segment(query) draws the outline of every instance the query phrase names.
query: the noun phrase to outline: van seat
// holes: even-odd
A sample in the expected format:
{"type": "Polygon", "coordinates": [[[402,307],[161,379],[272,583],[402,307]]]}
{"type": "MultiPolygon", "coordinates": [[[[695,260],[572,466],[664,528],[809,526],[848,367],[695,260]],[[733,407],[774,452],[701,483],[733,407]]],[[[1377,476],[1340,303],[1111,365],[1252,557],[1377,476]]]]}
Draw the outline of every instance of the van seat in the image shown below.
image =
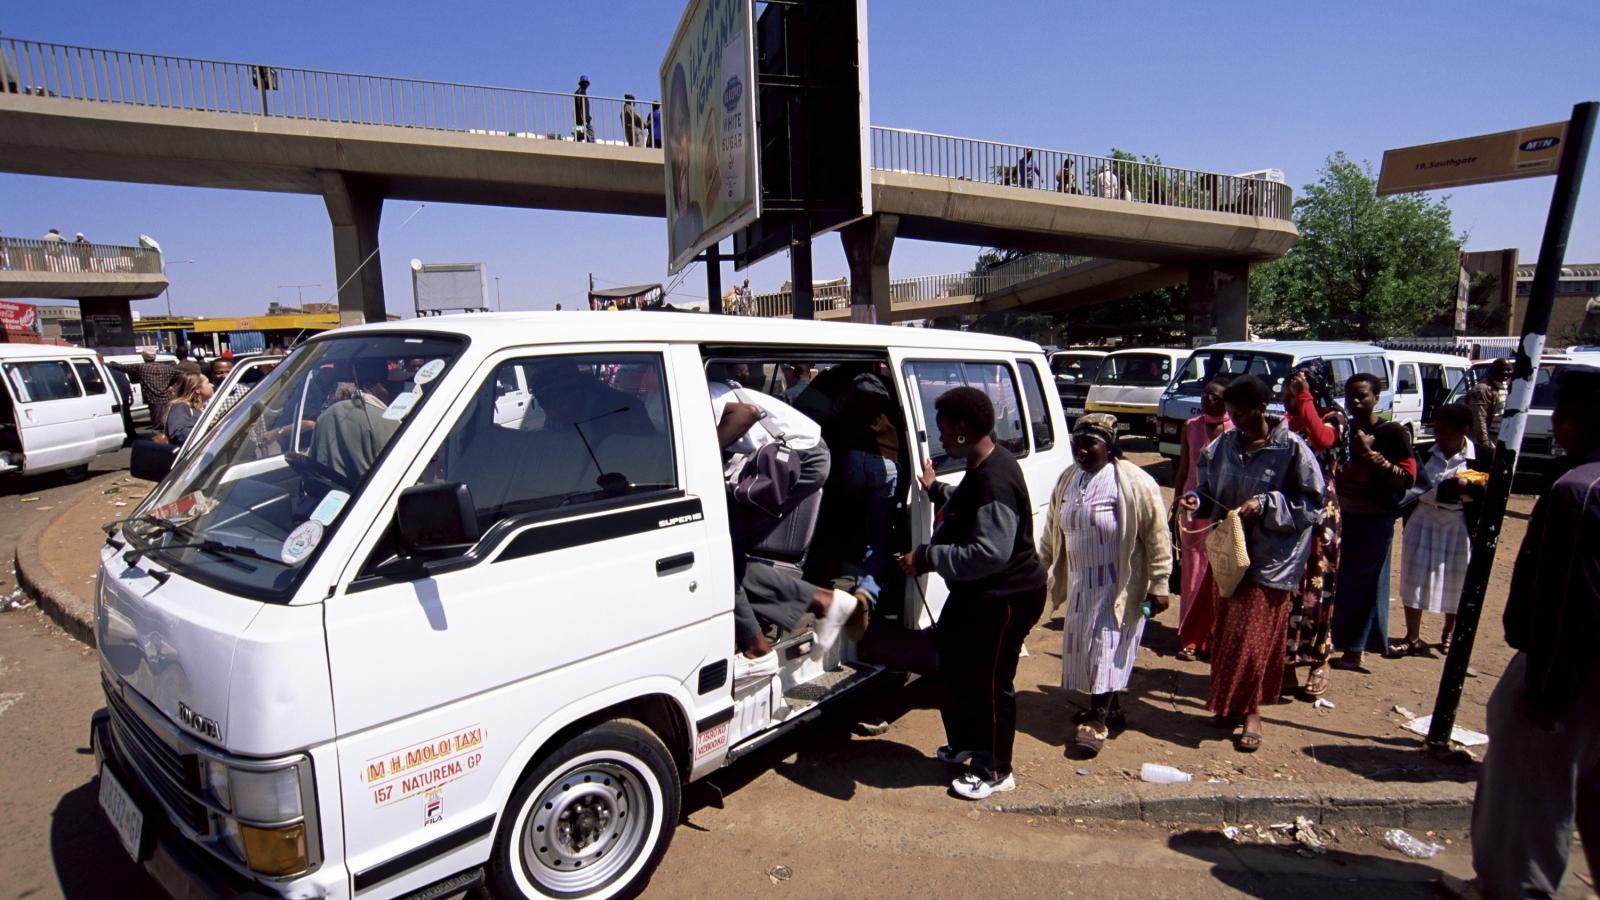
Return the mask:
{"type": "Polygon", "coordinates": [[[797,565],[804,559],[814,533],[822,503],[824,491],[818,490],[805,497],[796,507],[782,517],[774,528],[757,544],[748,551],[748,555],[756,558],[797,565]]]}

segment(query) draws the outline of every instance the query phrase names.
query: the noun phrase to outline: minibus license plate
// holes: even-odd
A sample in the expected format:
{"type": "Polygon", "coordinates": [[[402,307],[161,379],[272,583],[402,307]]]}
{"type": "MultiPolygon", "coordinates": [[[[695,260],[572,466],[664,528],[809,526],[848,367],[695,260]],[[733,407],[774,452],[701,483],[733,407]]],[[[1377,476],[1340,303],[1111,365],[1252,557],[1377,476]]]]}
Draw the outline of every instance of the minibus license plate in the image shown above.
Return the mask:
{"type": "Polygon", "coordinates": [[[143,814],[130,795],[122,786],[110,770],[102,766],[100,776],[99,803],[117,833],[122,844],[133,860],[137,863],[142,833],[143,814]]]}

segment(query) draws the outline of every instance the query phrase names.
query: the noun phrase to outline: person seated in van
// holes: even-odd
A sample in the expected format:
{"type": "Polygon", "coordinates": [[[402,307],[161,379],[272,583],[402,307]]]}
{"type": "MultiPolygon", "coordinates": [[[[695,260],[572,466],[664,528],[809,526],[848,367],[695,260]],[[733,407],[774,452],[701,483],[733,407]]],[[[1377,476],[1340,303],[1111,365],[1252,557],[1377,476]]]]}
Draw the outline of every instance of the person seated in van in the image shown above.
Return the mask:
{"type": "MultiPolygon", "coordinates": [[[[806,583],[763,563],[752,563],[746,554],[782,521],[730,505],[730,524],[735,566],[735,682],[777,675],[779,662],[761,627],[762,620],[788,630],[796,628],[807,611],[817,618],[811,656],[822,659],[860,606],[855,595],[806,583]]],[[[708,370],[708,386],[719,445],[724,452],[751,454],[781,437],[800,458],[801,475],[785,500],[785,512],[793,510],[802,500],[822,489],[830,468],[830,456],[817,424],[780,400],[762,392],[736,387],[737,381],[719,382],[717,378],[730,374],[727,368],[715,365],[708,370]]]]}
{"type": "Polygon", "coordinates": [[[950,594],[936,626],[940,665],[947,689],[941,710],[948,741],[935,752],[940,760],[959,765],[971,762],[971,769],[953,782],[951,788],[961,798],[976,800],[1016,788],[1011,766],[1016,726],[1016,698],[1013,683],[1024,638],[1041,616],[1046,596],[1046,573],[1033,546],[1033,506],[1017,459],[994,439],[995,412],[986,393],[965,385],[945,392],[934,401],[940,443],[948,456],[965,462],[965,473],[956,488],[938,481],[931,461],[926,460],[918,482],[942,513],[942,521],[927,543],[900,558],[901,569],[909,579],[934,571],[944,579],[950,594]]]}
{"type": "Polygon", "coordinates": [[[206,403],[213,394],[214,388],[204,376],[198,373],[186,373],[180,382],[167,413],[164,432],[167,442],[173,445],[182,445],[191,433],[206,403]]]}
{"type": "Polygon", "coordinates": [[[593,373],[570,361],[552,361],[531,366],[528,375],[529,390],[545,413],[545,427],[568,426],[578,429],[592,448],[604,436],[610,434],[649,435],[657,431],[639,397],[606,385],[593,373]]]}
{"type": "Polygon", "coordinates": [[[352,361],[352,372],[356,389],[354,396],[334,402],[317,418],[311,436],[309,456],[312,460],[329,468],[343,477],[350,486],[359,484],[400,426],[401,419],[383,415],[403,387],[403,373],[399,373],[400,381],[393,379],[387,361],[379,358],[363,357],[352,361]]]}
{"type": "Polygon", "coordinates": [[[1467,438],[1473,423],[1473,412],[1461,402],[1442,405],[1433,416],[1435,444],[1421,462],[1417,480],[1404,502],[1414,505],[1403,527],[1402,571],[1400,597],[1405,611],[1406,637],[1390,644],[1391,655],[1424,655],[1429,651],[1420,634],[1423,612],[1444,615],[1440,652],[1448,651],[1471,552],[1471,536],[1477,515],[1476,505],[1486,494],[1486,479],[1472,477],[1467,473],[1476,466],[1476,448],[1467,438]]]}
{"type": "MultiPolygon", "coordinates": [[[[883,381],[874,371],[856,371],[832,399],[830,414],[823,424],[823,435],[831,450],[840,456],[833,475],[833,485],[840,490],[854,514],[850,527],[840,537],[849,539],[840,550],[844,562],[881,586],[892,569],[895,502],[899,495],[900,436],[894,421],[897,415],[896,401],[883,381]]],[[[876,603],[873,595],[867,602],[876,603]]]]}
{"type": "Polygon", "coordinates": [[[786,387],[782,394],[782,399],[787,403],[793,405],[798,397],[809,388],[815,375],[815,368],[810,363],[796,362],[781,365],[781,371],[786,383],[786,387]]]}

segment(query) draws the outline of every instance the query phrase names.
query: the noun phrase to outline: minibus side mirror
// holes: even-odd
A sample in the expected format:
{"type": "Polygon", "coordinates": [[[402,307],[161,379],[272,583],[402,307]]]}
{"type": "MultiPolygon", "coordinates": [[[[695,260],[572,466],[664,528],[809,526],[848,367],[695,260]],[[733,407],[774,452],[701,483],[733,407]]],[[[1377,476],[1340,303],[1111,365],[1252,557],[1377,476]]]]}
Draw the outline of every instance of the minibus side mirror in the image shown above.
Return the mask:
{"type": "Polygon", "coordinates": [[[438,551],[465,550],[477,542],[480,534],[475,507],[469,486],[463,483],[443,483],[417,486],[405,489],[399,495],[396,514],[397,530],[402,551],[408,556],[438,551]]]}
{"type": "Polygon", "coordinates": [[[178,451],[178,446],[141,438],[134,441],[131,448],[130,463],[130,475],[139,479],[159,483],[170,471],[178,451]]]}

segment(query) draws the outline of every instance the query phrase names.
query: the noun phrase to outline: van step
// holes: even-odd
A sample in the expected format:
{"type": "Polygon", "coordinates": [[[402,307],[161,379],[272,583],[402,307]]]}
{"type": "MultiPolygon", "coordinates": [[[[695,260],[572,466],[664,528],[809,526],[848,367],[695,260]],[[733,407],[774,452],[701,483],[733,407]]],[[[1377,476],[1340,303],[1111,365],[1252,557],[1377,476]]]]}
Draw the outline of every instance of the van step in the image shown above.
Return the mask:
{"type": "Polygon", "coordinates": [[[784,691],[784,698],[793,705],[816,703],[831,694],[854,686],[855,682],[862,680],[877,672],[879,667],[846,663],[839,668],[830,670],[807,682],[790,687],[784,691]]]}

